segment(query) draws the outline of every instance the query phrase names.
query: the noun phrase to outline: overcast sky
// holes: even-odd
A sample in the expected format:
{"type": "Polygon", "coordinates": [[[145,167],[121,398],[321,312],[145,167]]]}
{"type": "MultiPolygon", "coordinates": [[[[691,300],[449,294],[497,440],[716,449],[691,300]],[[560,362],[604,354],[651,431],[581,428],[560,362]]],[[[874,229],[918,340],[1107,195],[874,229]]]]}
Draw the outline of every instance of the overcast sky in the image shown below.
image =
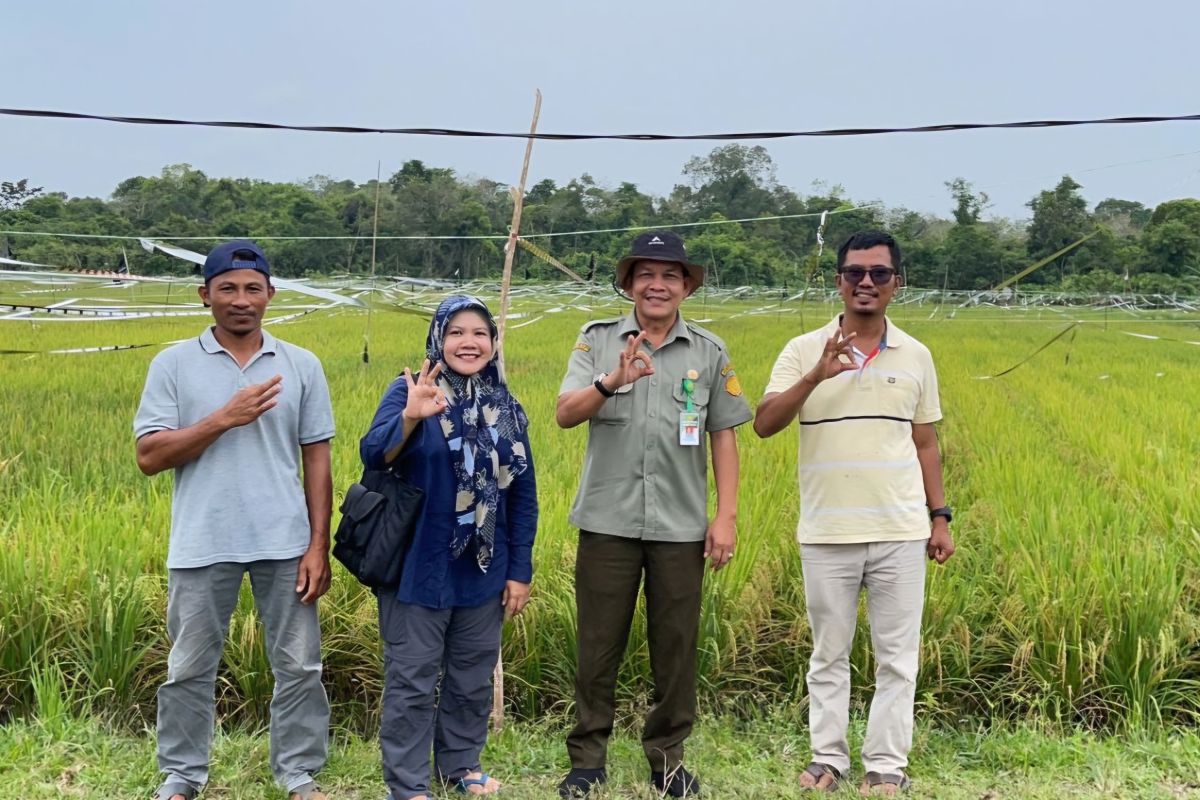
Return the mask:
{"type": "MultiPolygon", "coordinates": [[[[1193,0],[890,0],[803,2],[640,0],[501,2],[145,2],[8,2],[0,13],[5,55],[0,107],[58,109],[111,114],[378,126],[527,130],[535,86],[545,94],[540,129],[549,132],[718,132],[1200,112],[1195,32],[1200,26],[1200,4],[1193,0]]],[[[818,182],[842,185],[851,198],[949,215],[945,181],[963,175],[993,199],[989,215],[1025,217],[1027,200],[1068,172],[1081,183],[1091,205],[1111,195],[1147,203],[1200,194],[1200,122],[1132,126],[973,132],[763,142],[777,164],[779,181],[805,194],[818,182]]],[[[210,175],[298,181],[316,174],[365,181],[381,160],[385,176],[413,157],[469,175],[516,182],[523,141],[170,128],[0,117],[0,180],[26,177],[49,190],[104,197],[127,176],[157,174],[167,164],[188,162],[210,175]]],[[[712,150],[713,142],[538,142],[530,178],[563,181],[586,172],[607,186],[627,180],[656,195],[670,192],[688,158],[712,150]]]]}

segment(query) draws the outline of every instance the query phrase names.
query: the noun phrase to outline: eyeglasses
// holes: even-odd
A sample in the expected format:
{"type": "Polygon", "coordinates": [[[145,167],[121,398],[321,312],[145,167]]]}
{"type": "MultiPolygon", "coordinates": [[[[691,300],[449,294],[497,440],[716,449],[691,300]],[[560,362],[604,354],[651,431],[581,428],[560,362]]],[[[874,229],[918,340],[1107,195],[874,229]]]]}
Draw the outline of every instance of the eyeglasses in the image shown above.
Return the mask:
{"type": "Polygon", "coordinates": [[[890,267],[874,267],[867,269],[860,267],[849,267],[839,270],[839,274],[852,285],[858,285],[869,272],[873,284],[878,286],[887,285],[897,274],[897,270],[890,267]]]}

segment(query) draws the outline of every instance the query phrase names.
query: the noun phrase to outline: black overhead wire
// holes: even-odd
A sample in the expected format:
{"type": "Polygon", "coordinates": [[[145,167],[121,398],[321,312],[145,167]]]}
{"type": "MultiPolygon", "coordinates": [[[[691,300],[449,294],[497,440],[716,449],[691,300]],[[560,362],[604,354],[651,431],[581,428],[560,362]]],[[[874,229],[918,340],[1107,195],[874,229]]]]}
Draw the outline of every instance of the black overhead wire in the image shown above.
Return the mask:
{"type": "Polygon", "coordinates": [[[876,135],[896,133],[926,133],[986,129],[1019,129],[1103,125],[1122,125],[1167,122],[1200,121],[1200,114],[1129,116],[1083,119],[1049,119],[1006,122],[982,122],[948,123],[902,127],[831,128],[814,130],[676,134],[656,133],[586,133],[508,132],[430,127],[386,128],[343,125],[299,125],[269,122],[216,120],[192,120],[157,117],[129,116],[37,109],[0,109],[0,115],[38,118],[105,121],[126,124],[164,126],[190,126],[360,134],[365,133],[457,137],[534,139],[560,141],[601,140],[663,141],[676,140],[743,140],[803,137],[836,137],[876,135]]]}

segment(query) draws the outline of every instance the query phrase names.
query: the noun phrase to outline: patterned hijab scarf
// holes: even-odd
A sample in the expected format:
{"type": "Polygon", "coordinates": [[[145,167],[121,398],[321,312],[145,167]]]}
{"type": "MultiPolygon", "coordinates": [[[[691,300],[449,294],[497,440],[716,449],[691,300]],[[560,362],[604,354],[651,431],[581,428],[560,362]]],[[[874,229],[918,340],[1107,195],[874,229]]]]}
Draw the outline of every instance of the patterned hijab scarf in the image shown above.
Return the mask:
{"type": "Polygon", "coordinates": [[[524,411],[509,391],[498,361],[497,327],[486,305],[475,297],[454,294],[440,304],[431,322],[426,344],[426,354],[432,364],[442,364],[439,382],[447,398],[447,408],[437,417],[449,448],[456,482],[456,523],[450,545],[453,559],[460,557],[473,547],[476,563],[485,574],[491,563],[494,548],[498,501],[501,491],[528,468],[528,457],[520,435],[529,427],[524,411]],[[454,372],[444,359],[445,333],[453,318],[462,311],[474,311],[486,320],[491,332],[493,350],[491,358],[481,371],[469,377],[454,372]]]}

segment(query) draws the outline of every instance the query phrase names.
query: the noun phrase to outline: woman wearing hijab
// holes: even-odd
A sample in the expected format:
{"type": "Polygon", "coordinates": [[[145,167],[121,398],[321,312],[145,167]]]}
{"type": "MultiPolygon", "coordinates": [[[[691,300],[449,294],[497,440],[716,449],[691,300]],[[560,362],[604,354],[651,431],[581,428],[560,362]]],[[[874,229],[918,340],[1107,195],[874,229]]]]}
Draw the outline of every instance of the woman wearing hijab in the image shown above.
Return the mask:
{"type": "Polygon", "coordinates": [[[477,298],[457,295],[442,301],[431,323],[426,344],[427,359],[415,379],[409,369],[388,387],[359,451],[366,467],[379,470],[388,465],[426,493],[398,588],[379,591],[379,622],[385,646],[385,684],[380,738],[384,775],[394,800],[424,800],[429,796],[431,747],[439,777],[467,795],[494,794],[501,785],[482,770],[479,757],[486,742],[492,695],[491,677],[499,654],[503,618],[520,614],[528,600],[532,575],[532,550],[537,522],[536,488],[525,413],[507,387],[497,359],[497,329],[487,307],[477,298]]]}

